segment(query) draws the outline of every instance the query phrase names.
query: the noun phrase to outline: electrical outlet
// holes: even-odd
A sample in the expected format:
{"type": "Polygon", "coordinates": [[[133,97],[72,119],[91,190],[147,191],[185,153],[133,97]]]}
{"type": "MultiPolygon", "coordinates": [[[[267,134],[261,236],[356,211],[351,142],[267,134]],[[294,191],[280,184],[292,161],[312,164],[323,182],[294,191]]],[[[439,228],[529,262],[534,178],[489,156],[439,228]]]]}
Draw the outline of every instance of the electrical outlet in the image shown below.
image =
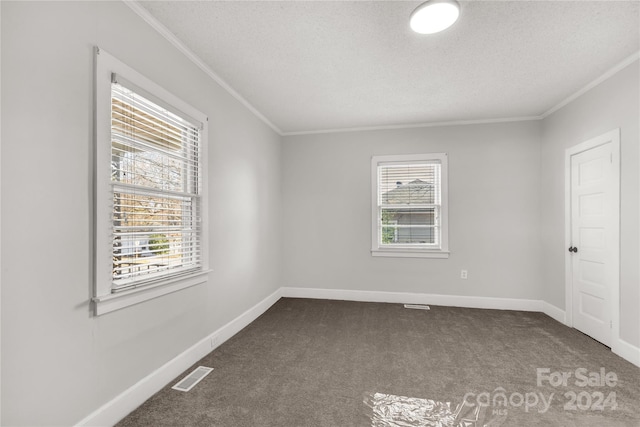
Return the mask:
{"type": "Polygon", "coordinates": [[[218,346],[219,342],[219,339],[217,335],[212,337],[211,337],[210,341],[211,345],[211,348],[214,349],[218,346]]]}
{"type": "Polygon", "coordinates": [[[460,278],[463,279],[467,279],[468,277],[468,271],[466,270],[461,270],[460,278]]]}

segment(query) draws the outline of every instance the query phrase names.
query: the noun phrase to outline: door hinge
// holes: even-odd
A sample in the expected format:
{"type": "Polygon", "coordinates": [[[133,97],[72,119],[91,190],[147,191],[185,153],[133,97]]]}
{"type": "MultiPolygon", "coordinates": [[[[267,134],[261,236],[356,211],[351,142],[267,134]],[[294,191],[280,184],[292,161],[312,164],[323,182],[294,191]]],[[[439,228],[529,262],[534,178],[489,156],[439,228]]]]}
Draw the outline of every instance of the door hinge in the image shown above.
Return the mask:
{"type": "Polygon", "coordinates": [[[610,329],[612,329],[612,320],[610,320],[610,329]]]}

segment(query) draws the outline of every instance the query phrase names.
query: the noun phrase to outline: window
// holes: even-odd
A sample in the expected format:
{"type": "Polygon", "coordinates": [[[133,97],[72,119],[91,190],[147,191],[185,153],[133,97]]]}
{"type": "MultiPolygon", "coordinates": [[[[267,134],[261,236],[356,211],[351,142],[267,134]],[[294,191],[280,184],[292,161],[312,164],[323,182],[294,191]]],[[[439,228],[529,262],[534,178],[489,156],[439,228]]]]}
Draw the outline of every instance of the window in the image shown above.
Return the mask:
{"type": "Polygon", "coordinates": [[[378,256],[448,258],[447,189],[447,154],[440,154],[379,156],[372,157],[372,256],[378,256]]]}
{"type": "Polygon", "coordinates": [[[207,271],[205,175],[205,159],[207,120],[205,116],[98,48],[96,55],[96,285],[95,299],[97,315],[203,282],[207,271]]]}

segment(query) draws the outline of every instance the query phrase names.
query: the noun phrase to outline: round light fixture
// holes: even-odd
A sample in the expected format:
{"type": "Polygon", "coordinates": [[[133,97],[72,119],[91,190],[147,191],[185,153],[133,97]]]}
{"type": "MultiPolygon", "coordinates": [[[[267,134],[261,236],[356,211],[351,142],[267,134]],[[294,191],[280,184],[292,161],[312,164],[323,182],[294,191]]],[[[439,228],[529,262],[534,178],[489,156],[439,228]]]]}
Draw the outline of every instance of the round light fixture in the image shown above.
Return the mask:
{"type": "Polygon", "coordinates": [[[416,8],[412,13],[410,19],[410,25],[413,31],[422,34],[433,34],[444,30],[452,25],[458,19],[459,13],[459,5],[457,1],[453,0],[429,0],[416,8]]]}

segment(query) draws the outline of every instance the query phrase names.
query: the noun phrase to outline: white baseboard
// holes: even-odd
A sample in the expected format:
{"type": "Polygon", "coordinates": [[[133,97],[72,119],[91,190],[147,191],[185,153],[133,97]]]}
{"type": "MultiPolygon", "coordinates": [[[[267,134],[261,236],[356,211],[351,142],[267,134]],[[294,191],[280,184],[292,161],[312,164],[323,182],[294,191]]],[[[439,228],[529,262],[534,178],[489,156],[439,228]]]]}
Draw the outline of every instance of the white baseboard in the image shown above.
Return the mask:
{"type": "MultiPolygon", "coordinates": [[[[620,338],[616,339],[614,337],[611,349],[612,352],[640,368],[640,348],[637,347],[620,338]]],[[[567,326],[567,324],[565,311],[545,301],[541,301],[543,307],[542,312],[559,322],[567,326]]]]}
{"type": "Polygon", "coordinates": [[[613,344],[611,348],[611,351],[624,359],[637,366],[640,367],[640,348],[633,345],[622,339],[618,338],[613,344]]]}
{"type": "Polygon", "coordinates": [[[369,291],[329,289],[283,287],[281,289],[283,297],[340,300],[370,302],[428,304],[458,307],[492,309],[531,311],[542,312],[542,301],[537,300],[502,298],[429,294],[397,292],[369,291]]]}
{"type": "Polygon", "coordinates": [[[281,289],[279,289],[231,321],[198,342],[138,382],[79,422],[75,426],[112,426],[122,419],[200,359],[248,325],[279,300],[281,296],[281,289]],[[212,340],[215,336],[216,346],[212,345],[212,340]]]}
{"type": "Polygon", "coordinates": [[[565,311],[545,301],[542,301],[542,312],[557,321],[565,325],[566,325],[566,316],[565,311]]]}

